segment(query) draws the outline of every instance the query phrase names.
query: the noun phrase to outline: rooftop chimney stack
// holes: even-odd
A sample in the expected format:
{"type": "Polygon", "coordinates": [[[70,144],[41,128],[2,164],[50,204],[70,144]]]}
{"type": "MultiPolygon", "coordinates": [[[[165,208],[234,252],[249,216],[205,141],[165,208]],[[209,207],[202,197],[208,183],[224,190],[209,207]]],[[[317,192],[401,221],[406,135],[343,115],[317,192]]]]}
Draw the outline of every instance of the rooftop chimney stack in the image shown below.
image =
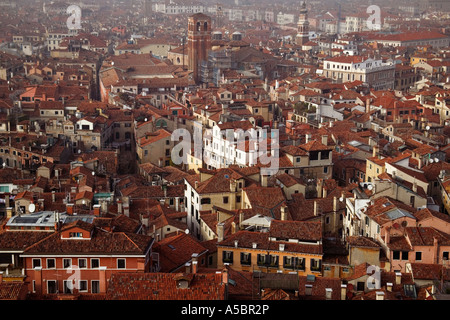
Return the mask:
{"type": "Polygon", "coordinates": [[[392,292],[393,283],[388,282],[387,284],[386,282],[386,287],[388,292],[392,292]]]}
{"type": "Polygon", "coordinates": [[[401,276],[402,276],[401,272],[396,272],[395,275],[395,280],[397,285],[400,285],[401,283],[401,276]]]}
{"type": "Polygon", "coordinates": [[[283,204],[281,207],[281,219],[282,221],[286,221],[287,219],[287,210],[286,212],[287,206],[283,204]]]}
{"type": "Polygon", "coordinates": [[[192,273],[195,274],[197,273],[198,269],[198,253],[193,253],[192,256],[192,273]]]}
{"type": "Polygon", "coordinates": [[[384,300],[385,293],[382,291],[377,291],[376,294],[376,300],[384,300]]]}
{"type": "Polygon", "coordinates": [[[319,210],[317,201],[314,201],[314,216],[318,216],[318,212],[319,210]]]}
{"type": "Polygon", "coordinates": [[[216,227],[217,236],[218,238],[217,242],[222,242],[224,239],[224,223],[222,222],[220,223],[218,223],[216,227]]]}
{"type": "Polygon", "coordinates": [[[347,292],[347,285],[345,284],[341,284],[341,300],[346,300],[347,292]]]}
{"type": "Polygon", "coordinates": [[[322,144],[326,146],[328,145],[328,135],[323,135],[322,138],[322,144]]]}

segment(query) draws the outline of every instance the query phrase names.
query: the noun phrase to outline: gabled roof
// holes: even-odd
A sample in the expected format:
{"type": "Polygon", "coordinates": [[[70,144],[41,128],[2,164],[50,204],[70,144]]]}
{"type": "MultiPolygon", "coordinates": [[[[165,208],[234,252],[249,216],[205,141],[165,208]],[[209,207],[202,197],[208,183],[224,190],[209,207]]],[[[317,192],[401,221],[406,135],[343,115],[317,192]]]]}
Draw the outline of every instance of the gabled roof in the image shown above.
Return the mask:
{"type": "Polygon", "coordinates": [[[405,230],[406,233],[412,246],[433,246],[436,239],[440,245],[446,246],[450,245],[450,235],[437,230],[431,227],[406,227],[405,230]]]}
{"type": "Polygon", "coordinates": [[[75,254],[101,254],[140,255],[145,255],[150,246],[153,244],[153,239],[149,236],[120,232],[109,232],[95,228],[93,232],[90,240],[61,239],[61,232],[55,232],[50,236],[38,242],[26,249],[24,253],[32,255],[52,254],[56,255],[75,254]]]}
{"type": "Polygon", "coordinates": [[[207,252],[207,249],[198,241],[190,235],[183,232],[177,235],[163,239],[155,244],[152,251],[160,253],[160,262],[161,272],[172,272],[183,266],[186,262],[190,262],[193,253],[201,254],[207,252]]]}
{"type": "Polygon", "coordinates": [[[321,151],[332,150],[332,147],[325,146],[325,145],[318,141],[314,140],[313,140],[301,145],[298,147],[308,152],[317,151],[321,151]]]}

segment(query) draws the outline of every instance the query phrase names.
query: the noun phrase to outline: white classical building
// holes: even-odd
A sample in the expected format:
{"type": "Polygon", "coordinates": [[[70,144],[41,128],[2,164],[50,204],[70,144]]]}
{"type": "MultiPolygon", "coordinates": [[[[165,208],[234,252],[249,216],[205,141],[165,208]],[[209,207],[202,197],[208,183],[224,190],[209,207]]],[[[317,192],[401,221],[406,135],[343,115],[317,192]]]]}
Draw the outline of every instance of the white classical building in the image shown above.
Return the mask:
{"type": "Polygon", "coordinates": [[[339,83],[342,83],[356,81],[361,81],[367,84],[376,90],[385,90],[394,88],[395,78],[395,64],[383,62],[381,59],[366,58],[358,55],[354,55],[350,56],[338,56],[325,60],[323,66],[323,76],[334,80],[339,83]]]}

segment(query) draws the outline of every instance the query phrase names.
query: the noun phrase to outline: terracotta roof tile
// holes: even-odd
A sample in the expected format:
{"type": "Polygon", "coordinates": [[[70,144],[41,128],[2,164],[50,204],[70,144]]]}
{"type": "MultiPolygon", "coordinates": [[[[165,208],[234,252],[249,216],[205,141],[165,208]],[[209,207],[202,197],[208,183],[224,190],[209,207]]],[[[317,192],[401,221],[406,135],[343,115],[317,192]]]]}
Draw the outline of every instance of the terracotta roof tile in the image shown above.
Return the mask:
{"type": "Polygon", "coordinates": [[[160,262],[161,272],[171,272],[181,267],[183,267],[185,263],[190,261],[193,253],[202,254],[208,250],[197,240],[190,235],[184,233],[184,232],[172,237],[168,237],[156,243],[153,247],[153,251],[160,253],[160,262]]]}
{"type": "Polygon", "coordinates": [[[222,274],[204,274],[198,273],[189,275],[180,273],[116,273],[111,276],[108,287],[106,299],[109,300],[224,300],[226,297],[226,287],[222,281],[222,274]],[[180,279],[186,279],[189,283],[189,288],[179,288],[177,285],[180,279]]]}

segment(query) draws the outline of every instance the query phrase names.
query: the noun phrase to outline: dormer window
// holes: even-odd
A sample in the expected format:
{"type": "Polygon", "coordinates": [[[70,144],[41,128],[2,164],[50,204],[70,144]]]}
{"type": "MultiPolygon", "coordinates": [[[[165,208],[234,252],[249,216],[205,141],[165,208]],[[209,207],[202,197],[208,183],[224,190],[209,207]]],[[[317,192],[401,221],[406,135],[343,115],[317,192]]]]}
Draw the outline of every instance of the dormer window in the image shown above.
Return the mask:
{"type": "Polygon", "coordinates": [[[70,238],[83,238],[83,236],[81,232],[70,232],[69,235],[70,238]]]}

